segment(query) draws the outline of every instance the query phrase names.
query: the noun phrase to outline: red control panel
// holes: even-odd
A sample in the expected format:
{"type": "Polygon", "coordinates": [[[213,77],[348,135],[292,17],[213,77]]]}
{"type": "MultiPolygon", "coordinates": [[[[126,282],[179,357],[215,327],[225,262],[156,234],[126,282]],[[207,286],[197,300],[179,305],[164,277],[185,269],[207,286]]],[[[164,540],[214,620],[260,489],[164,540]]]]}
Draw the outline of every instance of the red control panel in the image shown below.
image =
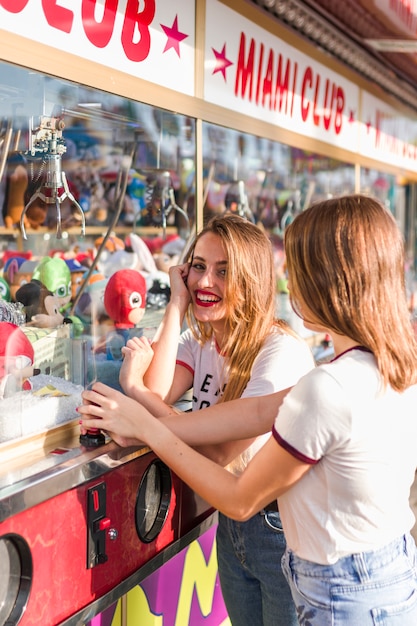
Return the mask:
{"type": "Polygon", "coordinates": [[[187,533],[212,514],[213,510],[190,490],[157,459],[153,453],[148,452],[72,489],[66,491],[33,506],[25,501],[26,509],[0,522],[0,541],[6,537],[19,547],[19,542],[26,544],[26,550],[20,553],[25,571],[25,587],[29,590],[26,606],[18,622],[19,626],[57,625],[104,596],[187,533]],[[149,476],[148,484],[144,484],[145,476],[149,476]]]}

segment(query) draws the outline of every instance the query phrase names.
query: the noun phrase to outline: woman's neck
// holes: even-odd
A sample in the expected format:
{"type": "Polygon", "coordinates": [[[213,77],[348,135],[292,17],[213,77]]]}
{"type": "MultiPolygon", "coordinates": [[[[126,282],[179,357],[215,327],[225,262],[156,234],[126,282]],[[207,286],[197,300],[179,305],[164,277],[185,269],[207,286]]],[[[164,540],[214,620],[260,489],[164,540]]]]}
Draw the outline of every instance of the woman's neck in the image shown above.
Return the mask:
{"type": "Polygon", "coordinates": [[[331,334],[333,344],[335,357],[345,352],[350,349],[359,345],[358,342],[349,337],[340,335],[331,334]]]}
{"type": "Polygon", "coordinates": [[[211,325],[212,327],[214,337],[217,345],[220,350],[222,349],[225,342],[226,334],[225,323],[223,322],[219,322],[211,325]]]}

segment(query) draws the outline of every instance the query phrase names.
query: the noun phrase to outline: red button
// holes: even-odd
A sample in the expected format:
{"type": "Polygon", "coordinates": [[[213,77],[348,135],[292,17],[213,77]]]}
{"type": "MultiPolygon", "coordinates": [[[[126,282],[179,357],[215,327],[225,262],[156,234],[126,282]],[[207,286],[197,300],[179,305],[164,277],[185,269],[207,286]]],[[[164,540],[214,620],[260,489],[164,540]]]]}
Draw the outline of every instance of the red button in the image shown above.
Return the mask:
{"type": "Polygon", "coordinates": [[[98,521],[98,530],[102,531],[108,529],[110,526],[111,522],[110,518],[105,517],[107,518],[102,518],[102,519],[98,521]]]}

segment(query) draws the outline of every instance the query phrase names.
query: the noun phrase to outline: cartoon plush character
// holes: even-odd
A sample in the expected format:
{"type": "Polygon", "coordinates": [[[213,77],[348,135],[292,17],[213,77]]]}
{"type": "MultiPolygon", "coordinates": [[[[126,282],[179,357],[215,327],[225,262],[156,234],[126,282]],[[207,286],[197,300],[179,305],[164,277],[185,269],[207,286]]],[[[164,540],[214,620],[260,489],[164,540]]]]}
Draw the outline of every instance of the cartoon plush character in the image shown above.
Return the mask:
{"type": "Polygon", "coordinates": [[[30,281],[32,277],[33,271],[37,263],[36,261],[28,260],[23,257],[12,257],[7,260],[3,269],[3,277],[9,283],[11,301],[15,301],[15,295],[20,286],[30,281]]]}
{"type": "Polygon", "coordinates": [[[1,276],[0,277],[0,300],[4,300],[8,302],[11,302],[10,289],[8,282],[1,276]]]}
{"type": "MultiPolygon", "coordinates": [[[[78,301],[75,307],[75,315],[80,319],[83,324],[90,325],[94,325],[105,314],[104,299],[104,294],[107,283],[107,279],[101,272],[93,271],[89,278],[85,288],[78,301]]],[[[85,272],[82,278],[82,283],[83,283],[88,272],[85,272]]]]}
{"type": "Polygon", "coordinates": [[[53,258],[47,256],[42,258],[34,270],[32,276],[32,280],[37,280],[58,298],[58,304],[59,310],[63,310],[70,302],[72,296],[71,281],[71,273],[69,268],[63,259],[55,257],[53,258]]]}
{"type": "Polygon", "coordinates": [[[33,367],[34,359],[34,350],[32,344],[21,329],[17,325],[2,320],[0,323],[0,398],[8,397],[21,390],[32,390],[32,384],[28,378],[36,373],[33,367]]]}
{"type": "Polygon", "coordinates": [[[85,273],[86,268],[80,262],[75,259],[64,259],[64,261],[68,267],[70,271],[71,281],[71,300],[74,301],[76,297],[77,292],[79,288],[82,283],[83,277],[85,273]]]}
{"type": "Polygon", "coordinates": [[[107,283],[104,295],[104,305],[107,313],[114,323],[115,331],[110,333],[107,340],[107,357],[110,359],[121,359],[121,349],[126,343],[129,338],[133,336],[141,336],[142,330],[137,327],[145,312],[146,300],[146,281],[142,274],[136,270],[127,269],[123,269],[115,272],[110,278],[107,283]]]}
{"type": "Polygon", "coordinates": [[[39,282],[34,280],[21,286],[16,293],[16,297],[17,301],[23,304],[26,317],[26,322],[41,328],[53,328],[64,323],[64,317],[59,310],[59,299],[43,285],[39,282]]]}

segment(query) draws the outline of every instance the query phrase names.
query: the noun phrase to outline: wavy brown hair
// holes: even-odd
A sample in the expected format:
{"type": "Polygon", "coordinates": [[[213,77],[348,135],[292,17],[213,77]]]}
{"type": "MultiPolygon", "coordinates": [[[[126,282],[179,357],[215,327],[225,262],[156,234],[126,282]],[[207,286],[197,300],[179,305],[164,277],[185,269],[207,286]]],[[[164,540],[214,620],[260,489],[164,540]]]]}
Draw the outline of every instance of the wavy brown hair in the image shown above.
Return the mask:
{"type": "Polygon", "coordinates": [[[305,303],[315,319],[309,321],[317,322],[338,334],[347,336],[373,352],[384,383],[401,392],[417,381],[417,343],[411,324],[406,295],[403,237],[392,214],[375,198],[362,195],[352,195],[328,200],[315,204],[296,217],[285,232],[285,244],[291,303],[296,312],[299,303],[305,303]]]}
{"type": "MultiPolygon", "coordinates": [[[[253,362],[274,325],[283,332],[294,334],[284,320],[275,320],[275,269],[271,242],[265,233],[256,225],[237,215],[228,214],[212,218],[200,232],[185,255],[185,261],[191,262],[196,244],[204,234],[213,233],[220,238],[226,255],[227,263],[224,298],[227,312],[226,341],[222,347],[222,352],[225,356],[225,366],[224,379],[228,381],[223,394],[219,399],[219,403],[240,397],[250,379],[253,362]]],[[[197,340],[202,344],[211,339],[213,335],[213,329],[209,323],[202,323],[194,318],[192,304],[187,311],[187,322],[197,340]]]]}

